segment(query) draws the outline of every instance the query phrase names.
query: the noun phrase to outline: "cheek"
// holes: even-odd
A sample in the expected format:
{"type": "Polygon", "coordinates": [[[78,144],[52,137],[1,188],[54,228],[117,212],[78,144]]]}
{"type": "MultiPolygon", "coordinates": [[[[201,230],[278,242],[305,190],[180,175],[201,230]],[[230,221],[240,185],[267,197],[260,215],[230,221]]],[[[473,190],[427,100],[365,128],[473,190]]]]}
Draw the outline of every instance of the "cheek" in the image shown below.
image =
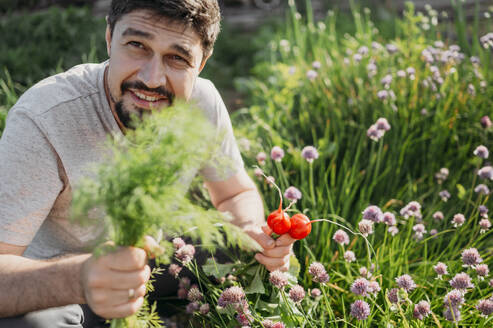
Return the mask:
{"type": "Polygon", "coordinates": [[[196,79],[198,74],[194,71],[170,71],[168,74],[168,78],[174,92],[177,97],[187,100],[189,100],[190,96],[191,96],[194,85],[196,79]]]}

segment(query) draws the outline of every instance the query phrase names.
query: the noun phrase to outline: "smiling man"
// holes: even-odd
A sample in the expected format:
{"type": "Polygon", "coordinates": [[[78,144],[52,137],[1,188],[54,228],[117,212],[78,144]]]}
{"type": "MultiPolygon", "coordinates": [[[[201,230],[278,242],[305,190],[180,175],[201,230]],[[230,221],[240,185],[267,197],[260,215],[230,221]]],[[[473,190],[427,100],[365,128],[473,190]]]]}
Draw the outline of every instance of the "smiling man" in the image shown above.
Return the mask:
{"type": "Polygon", "coordinates": [[[234,222],[257,241],[265,249],[254,257],[269,270],[286,269],[293,240],[287,234],[274,241],[260,227],[265,224],[261,198],[254,184],[246,173],[233,134],[230,119],[221,97],[211,82],[198,77],[211,54],[219,29],[220,15],[217,0],[114,0],[111,5],[106,36],[109,60],[99,64],[85,64],[41,81],[26,92],[9,112],[5,131],[0,142],[0,292],[0,327],[90,327],[89,321],[84,321],[82,308],[90,307],[94,313],[104,318],[124,317],[135,313],[142,304],[150,272],[145,251],[134,248],[123,248],[114,253],[96,258],[86,252],[105,237],[98,227],[85,228],[69,222],[68,217],[73,186],[82,178],[90,174],[90,165],[100,163],[109,150],[103,145],[108,135],[121,136],[129,129],[132,114],[140,116],[172,103],[177,98],[196,103],[213,125],[224,137],[221,144],[222,155],[229,157],[234,164],[226,174],[218,174],[212,165],[206,165],[200,170],[215,208],[233,213],[234,222]]]}

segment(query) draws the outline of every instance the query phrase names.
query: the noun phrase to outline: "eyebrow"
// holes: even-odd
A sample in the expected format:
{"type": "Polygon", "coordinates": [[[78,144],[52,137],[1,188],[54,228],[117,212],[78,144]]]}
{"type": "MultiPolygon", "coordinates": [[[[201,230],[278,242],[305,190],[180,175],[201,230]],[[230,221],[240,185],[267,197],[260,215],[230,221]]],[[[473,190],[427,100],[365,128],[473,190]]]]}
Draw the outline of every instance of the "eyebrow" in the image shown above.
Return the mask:
{"type": "Polygon", "coordinates": [[[135,36],[142,37],[148,39],[154,39],[154,37],[152,34],[136,29],[129,27],[131,28],[127,28],[122,34],[122,36],[135,36]]]}
{"type": "Polygon", "coordinates": [[[182,56],[186,57],[187,60],[191,61],[193,57],[190,50],[189,49],[178,44],[173,44],[171,47],[176,51],[180,53],[182,56]]]}

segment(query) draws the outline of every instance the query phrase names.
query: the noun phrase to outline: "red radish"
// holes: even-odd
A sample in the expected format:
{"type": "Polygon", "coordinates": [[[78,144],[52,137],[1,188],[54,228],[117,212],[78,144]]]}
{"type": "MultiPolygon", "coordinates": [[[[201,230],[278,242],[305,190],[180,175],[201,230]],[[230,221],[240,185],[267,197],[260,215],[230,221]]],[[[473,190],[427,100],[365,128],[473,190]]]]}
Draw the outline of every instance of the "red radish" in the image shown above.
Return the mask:
{"type": "Polygon", "coordinates": [[[288,214],[282,210],[282,199],[281,199],[279,207],[279,209],[270,213],[267,219],[267,223],[268,225],[272,230],[274,232],[279,235],[286,233],[290,230],[291,226],[291,222],[288,214]]]}
{"type": "Polygon", "coordinates": [[[289,234],[293,239],[297,239],[298,240],[303,239],[310,234],[312,228],[310,219],[305,215],[300,213],[293,215],[290,220],[291,222],[291,229],[289,230],[289,234]]]}
{"type": "MultiPolygon", "coordinates": [[[[282,209],[282,193],[279,187],[274,183],[273,184],[279,192],[280,200],[279,209],[270,213],[267,219],[267,223],[270,229],[275,233],[279,235],[285,234],[290,230],[291,226],[290,218],[288,214],[282,209]]],[[[265,177],[268,181],[268,178],[263,172],[259,172],[265,177]]]]}

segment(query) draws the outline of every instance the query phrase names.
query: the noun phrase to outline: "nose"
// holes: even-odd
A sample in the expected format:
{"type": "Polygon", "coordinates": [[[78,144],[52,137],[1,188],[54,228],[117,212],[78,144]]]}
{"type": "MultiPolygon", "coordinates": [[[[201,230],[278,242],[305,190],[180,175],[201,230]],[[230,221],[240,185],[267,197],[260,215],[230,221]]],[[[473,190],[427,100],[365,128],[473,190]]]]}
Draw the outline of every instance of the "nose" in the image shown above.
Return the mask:
{"type": "Polygon", "coordinates": [[[157,56],[153,56],[149,61],[147,61],[139,71],[137,75],[137,78],[144,83],[147,87],[151,88],[165,87],[167,79],[166,72],[164,65],[161,60],[157,56]]]}

